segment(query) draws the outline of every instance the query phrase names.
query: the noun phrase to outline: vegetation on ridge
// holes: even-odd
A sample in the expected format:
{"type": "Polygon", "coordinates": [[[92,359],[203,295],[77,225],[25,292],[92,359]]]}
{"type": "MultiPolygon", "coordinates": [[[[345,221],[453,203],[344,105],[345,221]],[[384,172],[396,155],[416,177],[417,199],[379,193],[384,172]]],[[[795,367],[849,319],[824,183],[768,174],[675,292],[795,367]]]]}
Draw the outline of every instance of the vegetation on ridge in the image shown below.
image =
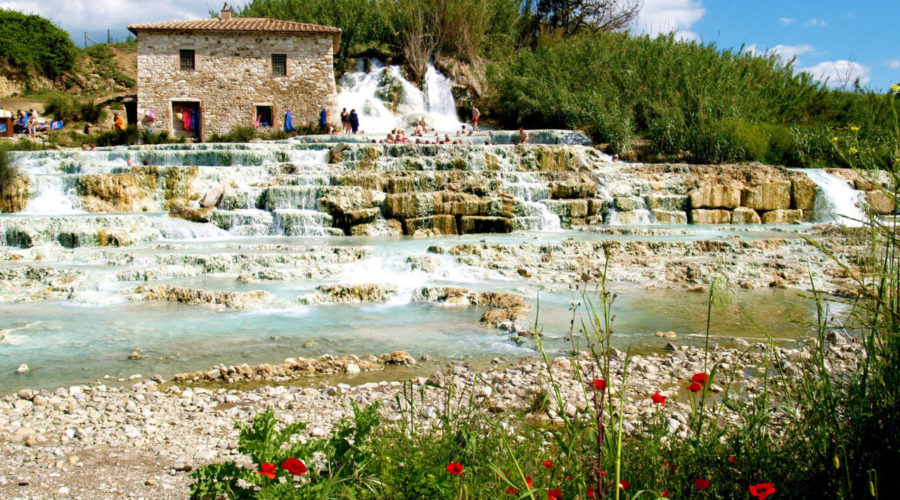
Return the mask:
{"type": "Polygon", "coordinates": [[[13,68],[24,76],[42,76],[52,80],[59,78],[74,68],[78,51],[67,33],[45,18],[35,15],[28,15],[13,11],[0,9],[0,60],[8,68],[13,68]]]}

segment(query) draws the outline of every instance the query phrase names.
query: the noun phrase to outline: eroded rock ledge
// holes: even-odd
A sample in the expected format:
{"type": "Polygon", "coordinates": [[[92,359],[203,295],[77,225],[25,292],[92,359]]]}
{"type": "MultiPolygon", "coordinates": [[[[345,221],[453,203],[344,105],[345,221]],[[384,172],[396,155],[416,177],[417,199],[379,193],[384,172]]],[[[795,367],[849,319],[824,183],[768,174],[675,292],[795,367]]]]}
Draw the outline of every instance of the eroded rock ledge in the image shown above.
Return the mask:
{"type": "Polygon", "coordinates": [[[270,301],[272,297],[268,292],[260,290],[245,292],[215,291],[164,285],[163,286],[147,287],[140,286],[132,289],[131,300],[173,302],[187,304],[208,306],[217,309],[242,310],[251,308],[270,301]]]}

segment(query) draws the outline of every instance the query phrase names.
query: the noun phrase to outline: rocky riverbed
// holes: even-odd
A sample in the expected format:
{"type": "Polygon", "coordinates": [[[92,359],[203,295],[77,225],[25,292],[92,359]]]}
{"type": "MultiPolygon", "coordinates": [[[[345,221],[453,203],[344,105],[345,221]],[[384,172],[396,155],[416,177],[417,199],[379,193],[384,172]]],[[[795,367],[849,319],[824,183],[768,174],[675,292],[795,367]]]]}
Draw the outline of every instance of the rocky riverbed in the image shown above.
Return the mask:
{"type": "MultiPolygon", "coordinates": [[[[401,416],[394,398],[402,383],[386,371],[381,382],[355,383],[352,376],[339,383],[317,383],[315,378],[302,385],[265,385],[254,388],[233,388],[227,384],[171,384],[162,380],[140,381],[130,387],[88,386],[77,385],[50,391],[24,389],[3,398],[0,404],[0,456],[0,496],[7,498],[71,498],[88,499],[121,498],[177,499],[186,497],[190,470],[205,464],[233,459],[250,468],[249,460],[238,453],[233,420],[249,422],[258,411],[273,407],[280,422],[308,421],[307,437],[325,437],[337,421],[352,414],[350,402],[366,405],[379,401],[387,424],[401,416]]],[[[420,361],[421,376],[412,383],[425,386],[425,401],[419,402],[416,416],[427,429],[447,407],[446,387],[454,386],[453,406],[470,404],[501,419],[529,413],[536,399],[543,398],[547,390],[547,367],[540,361],[527,359],[509,366],[476,371],[464,363],[438,364],[420,361]]],[[[630,430],[661,410],[665,413],[671,436],[685,437],[689,408],[684,387],[693,374],[704,370],[704,351],[674,344],[663,354],[633,356],[626,382],[625,430],[630,430]],[[664,408],[650,402],[650,395],[657,391],[669,398],[664,408]]],[[[713,396],[727,391],[742,398],[756,398],[766,345],[737,341],[728,347],[715,346],[710,352],[709,363],[720,363],[720,376],[709,385],[713,396]]],[[[580,356],[580,365],[570,357],[558,357],[550,365],[563,393],[562,410],[551,397],[548,407],[527,416],[533,422],[558,423],[563,412],[572,418],[588,418],[588,403],[578,377],[577,366],[588,381],[594,377],[593,365],[580,356]]],[[[771,368],[790,377],[799,376],[810,356],[806,346],[776,348],[771,368]]],[[[839,371],[855,365],[860,347],[850,338],[838,337],[826,348],[832,367],[839,371]]],[[[614,353],[610,386],[613,395],[622,389],[621,374],[624,353],[614,353]]],[[[723,409],[722,419],[736,418],[723,409]]]]}

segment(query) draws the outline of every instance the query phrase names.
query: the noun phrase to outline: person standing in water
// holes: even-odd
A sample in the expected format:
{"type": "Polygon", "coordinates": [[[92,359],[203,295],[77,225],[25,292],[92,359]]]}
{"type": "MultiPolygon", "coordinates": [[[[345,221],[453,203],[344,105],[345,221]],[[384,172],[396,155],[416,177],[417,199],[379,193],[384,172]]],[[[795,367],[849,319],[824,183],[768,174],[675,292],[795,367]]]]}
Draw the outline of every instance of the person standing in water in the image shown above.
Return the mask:
{"type": "Polygon", "coordinates": [[[347,133],[350,131],[349,118],[349,114],[346,108],[343,108],[340,115],[342,130],[343,133],[347,133]]]}
{"type": "Polygon", "coordinates": [[[355,109],[352,109],[348,117],[348,121],[353,133],[358,133],[359,127],[359,118],[357,114],[355,109]]]}
{"type": "Polygon", "coordinates": [[[529,140],[529,135],[525,132],[524,127],[520,127],[519,130],[518,136],[519,142],[519,144],[528,144],[529,140]]]}
{"type": "Polygon", "coordinates": [[[478,125],[480,119],[480,115],[481,115],[480,111],[473,103],[472,110],[472,127],[474,131],[478,131],[479,130],[478,125]]]}

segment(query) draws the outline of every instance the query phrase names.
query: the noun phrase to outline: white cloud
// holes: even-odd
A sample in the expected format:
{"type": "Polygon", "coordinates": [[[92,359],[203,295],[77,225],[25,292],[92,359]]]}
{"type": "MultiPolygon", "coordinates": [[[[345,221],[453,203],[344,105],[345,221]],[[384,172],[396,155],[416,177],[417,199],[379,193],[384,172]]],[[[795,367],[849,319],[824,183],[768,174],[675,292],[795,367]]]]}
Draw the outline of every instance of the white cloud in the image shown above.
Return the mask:
{"type": "Polygon", "coordinates": [[[783,45],[779,44],[772,48],[767,52],[777,55],[782,62],[786,63],[801,55],[815,52],[815,48],[812,46],[807,44],[795,45],[783,45]]]}
{"type": "Polygon", "coordinates": [[[744,52],[749,53],[755,56],[774,55],[780,60],[782,64],[786,64],[795,58],[805,54],[814,54],[816,49],[812,46],[807,44],[795,45],[777,45],[764,51],[760,49],[755,43],[744,47],[744,52]]]}
{"type": "MultiPolygon", "coordinates": [[[[0,0],[0,8],[15,10],[26,13],[38,14],[49,19],[71,33],[77,34],[82,31],[99,31],[109,29],[120,29],[129,24],[148,22],[203,18],[208,17],[210,9],[218,9],[222,6],[220,0],[38,0],[0,0]]],[[[244,0],[232,3],[243,4],[244,0]]]]}
{"type": "Polygon", "coordinates": [[[675,32],[677,40],[686,41],[699,41],[700,37],[689,29],[705,15],[706,11],[701,0],[644,0],[644,4],[634,26],[638,32],[644,33],[654,36],[675,32]]]}
{"type": "Polygon", "coordinates": [[[813,18],[803,24],[803,27],[807,28],[812,27],[820,27],[824,28],[827,24],[825,20],[817,19],[818,18],[813,18]]]}
{"type": "Polygon", "coordinates": [[[794,23],[796,19],[791,18],[783,17],[779,19],[779,22],[784,25],[790,25],[794,23]]]}
{"type": "Polygon", "coordinates": [[[811,67],[800,70],[809,74],[818,81],[825,83],[829,86],[835,88],[844,88],[852,86],[858,79],[860,86],[867,86],[871,81],[871,68],[852,61],[840,60],[823,62],[811,67]]]}
{"type": "Polygon", "coordinates": [[[900,59],[894,59],[892,60],[888,60],[883,63],[891,69],[900,69],[900,59]]]}

